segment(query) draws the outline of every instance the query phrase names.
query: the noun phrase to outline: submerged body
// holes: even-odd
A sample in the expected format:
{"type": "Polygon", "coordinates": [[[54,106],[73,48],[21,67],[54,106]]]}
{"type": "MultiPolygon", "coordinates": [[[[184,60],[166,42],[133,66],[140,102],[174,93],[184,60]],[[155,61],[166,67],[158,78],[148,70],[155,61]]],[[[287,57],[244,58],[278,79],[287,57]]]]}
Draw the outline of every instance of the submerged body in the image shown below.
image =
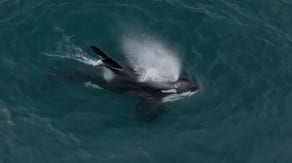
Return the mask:
{"type": "Polygon", "coordinates": [[[104,71],[103,80],[104,78],[103,86],[111,90],[121,92],[127,93],[135,96],[140,99],[137,109],[138,111],[147,112],[146,117],[141,117],[144,119],[152,119],[156,117],[160,114],[161,110],[162,103],[177,100],[192,95],[198,91],[198,87],[192,82],[184,78],[180,78],[176,81],[168,81],[164,82],[158,81],[153,81],[141,82],[139,79],[139,73],[132,68],[128,66],[122,66],[115,61],[98,48],[94,46],[90,46],[98,55],[104,67],[104,71]]]}

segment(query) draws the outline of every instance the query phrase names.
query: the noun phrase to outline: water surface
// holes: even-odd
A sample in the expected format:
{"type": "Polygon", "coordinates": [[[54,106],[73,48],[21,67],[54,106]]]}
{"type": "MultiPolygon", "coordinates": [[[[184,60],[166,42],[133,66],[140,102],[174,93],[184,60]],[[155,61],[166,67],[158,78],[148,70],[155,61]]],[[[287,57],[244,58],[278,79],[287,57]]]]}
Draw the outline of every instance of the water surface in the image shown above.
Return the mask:
{"type": "Polygon", "coordinates": [[[155,162],[246,163],[288,163],[292,161],[292,110],[292,94],[291,90],[292,76],[291,58],[292,26],[292,3],[288,0],[250,0],[246,1],[226,0],[159,0],[137,1],[130,0],[118,1],[90,1],[24,0],[0,0],[0,163],[37,162],[141,162],[155,162]],[[163,43],[182,60],[182,73],[198,81],[202,90],[199,93],[187,99],[167,104],[168,111],[159,118],[151,122],[137,121],[134,116],[137,100],[105,90],[92,88],[77,84],[63,77],[70,70],[87,65],[76,60],[56,57],[50,57],[44,54],[68,55],[84,53],[93,60],[96,56],[88,46],[94,44],[106,50],[110,55],[119,60],[125,60],[123,48],[123,37],[133,33],[138,36],[148,35],[163,43]]]}

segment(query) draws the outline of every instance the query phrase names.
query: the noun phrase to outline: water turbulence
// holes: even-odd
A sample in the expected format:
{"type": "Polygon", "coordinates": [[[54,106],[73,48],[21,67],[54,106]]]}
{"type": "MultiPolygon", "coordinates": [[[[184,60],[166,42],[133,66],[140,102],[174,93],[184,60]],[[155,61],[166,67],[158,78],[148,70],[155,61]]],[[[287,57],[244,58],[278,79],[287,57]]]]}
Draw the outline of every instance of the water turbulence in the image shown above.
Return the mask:
{"type": "Polygon", "coordinates": [[[84,52],[81,48],[76,45],[72,43],[68,40],[65,40],[65,41],[58,43],[56,52],[50,53],[44,53],[45,55],[53,57],[57,57],[62,58],[75,60],[82,63],[93,66],[96,66],[102,64],[101,60],[91,57],[84,52]]]}
{"type": "Polygon", "coordinates": [[[128,37],[123,37],[122,42],[122,47],[124,51],[126,57],[130,65],[138,72],[139,78],[138,78],[140,82],[160,82],[175,81],[179,78],[181,67],[181,62],[174,51],[166,47],[161,41],[148,36],[137,37],[133,36],[126,36],[128,37]]]}

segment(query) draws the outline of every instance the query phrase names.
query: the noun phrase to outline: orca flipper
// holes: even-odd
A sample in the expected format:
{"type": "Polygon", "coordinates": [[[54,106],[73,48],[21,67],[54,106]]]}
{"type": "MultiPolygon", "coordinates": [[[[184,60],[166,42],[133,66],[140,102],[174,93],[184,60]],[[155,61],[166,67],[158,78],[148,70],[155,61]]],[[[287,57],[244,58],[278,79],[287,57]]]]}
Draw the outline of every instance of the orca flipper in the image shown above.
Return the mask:
{"type": "Polygon", "coordinates": [[[141,101],[139,101],[136,107],[136,119],[144,121],[151,121],[159,117],[164,111],[164,106],[160,101],[156,100],[151,100],[141,99],[141,101]]]}
{"type": "Polygon", "coordinates": [[[118,72],[122,70],[122,66],[121,66],[115,61],[110,57],[102,51],[102,50],[95,46],[90,46],[99,57],[105,66],[111,70],[115,72],[118,72]]]}

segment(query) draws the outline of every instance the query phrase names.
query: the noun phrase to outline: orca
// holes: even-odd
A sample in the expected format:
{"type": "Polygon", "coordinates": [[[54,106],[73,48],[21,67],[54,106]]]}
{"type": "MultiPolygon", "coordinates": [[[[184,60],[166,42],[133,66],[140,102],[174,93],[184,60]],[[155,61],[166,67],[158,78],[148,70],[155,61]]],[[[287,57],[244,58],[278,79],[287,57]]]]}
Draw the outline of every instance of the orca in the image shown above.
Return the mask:
{"type": "Polygon", "coordinates": [[[180,77],[177,81],[155,82],[142,82],[138,80],[139,75],[131,66],[127,65],[121,65],[99,48],[95,46],[90,46],[93,50],[98,56],[101,61],[104,68],[104,72],[103,81],[93,79],[90,81],[104,88],[106,88],[116,92],[123,92],[138,97],[139,101],[136,108],[136,118],[144,120],[152,120],[158,117],[162,113],[164,109],[163,104],[167,102],[178,100],[182,98],[190,96],[196,93],[200,88],[193,82],[184,77],[180,77]]]}

